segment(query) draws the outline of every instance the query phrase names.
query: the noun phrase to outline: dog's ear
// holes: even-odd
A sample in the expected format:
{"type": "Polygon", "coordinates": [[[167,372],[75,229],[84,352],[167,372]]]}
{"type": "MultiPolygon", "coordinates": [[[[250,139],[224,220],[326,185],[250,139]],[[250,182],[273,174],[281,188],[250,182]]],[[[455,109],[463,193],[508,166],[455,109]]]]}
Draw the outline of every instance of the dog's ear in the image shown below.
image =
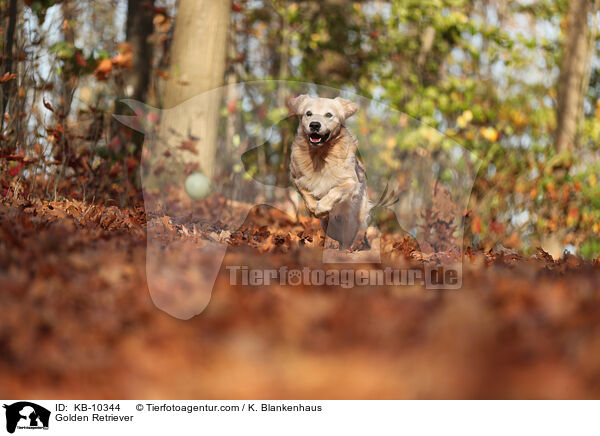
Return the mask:
{"type": "Polygon", "coordinates": [[[294,115],[300,115],[302,112],[302,104],[310,97],[307,95],[305,93],[294,98],[290,98],[288,101],[288,104],[291,111],[294,115]]]}
{"type": "Polygon", "coordinates": [[[334,100],[340,103],[343,109],[344,113],[344,119],[346,119],[350,117],[357,112],[358,108],[357,104],[350,101],[342,98],[337,96],[334,100]]]}

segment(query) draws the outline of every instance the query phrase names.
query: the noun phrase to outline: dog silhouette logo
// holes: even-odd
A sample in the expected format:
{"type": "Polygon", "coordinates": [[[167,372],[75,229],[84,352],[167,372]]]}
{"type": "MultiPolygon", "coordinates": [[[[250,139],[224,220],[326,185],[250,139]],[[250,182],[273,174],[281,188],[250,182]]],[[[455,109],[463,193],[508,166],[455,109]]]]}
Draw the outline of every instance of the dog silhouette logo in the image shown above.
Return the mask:
{"type": "Polygon", "coordinates": [[[48,429],[51,412],[43,407],[31,402],[21,401],[12,404],[3,406],[6,410],[6,428],[9,433],[14,433],[16,429],[48,429]]]}

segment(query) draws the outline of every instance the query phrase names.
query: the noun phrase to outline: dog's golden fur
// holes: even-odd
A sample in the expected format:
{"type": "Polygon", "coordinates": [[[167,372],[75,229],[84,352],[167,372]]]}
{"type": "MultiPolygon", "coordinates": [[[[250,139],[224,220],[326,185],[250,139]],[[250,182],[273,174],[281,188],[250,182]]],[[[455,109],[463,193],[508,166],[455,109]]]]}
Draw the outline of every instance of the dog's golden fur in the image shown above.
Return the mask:
{"type": "Polygon", "coordinates": [[[330,237],[339,241],[342,246],[350,247],[358,232],[365,229],[370,206],[366,191],[365,169],[356,155],[358,143],[356,138],[344,125],[344,120],[358,110],[355,104],[340,98],[333,99],[313,98],[303,95],[290,101],[290,106],[301,119],[297,134],[292,145],[290,168],[291,179],[302,196],[309,212],[320,219],[324,229],[330,237]],[[310,122],[321,125],[317,132],[310,122]]]}

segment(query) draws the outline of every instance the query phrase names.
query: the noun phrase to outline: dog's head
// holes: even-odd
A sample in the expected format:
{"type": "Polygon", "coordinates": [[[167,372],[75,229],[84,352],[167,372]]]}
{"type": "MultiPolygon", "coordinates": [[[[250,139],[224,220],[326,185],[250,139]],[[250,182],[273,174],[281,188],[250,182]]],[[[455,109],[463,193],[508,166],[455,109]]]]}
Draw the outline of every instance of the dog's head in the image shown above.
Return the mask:
{"type": "Polygon", "coordinates": [[[344,123],[345,120],[354,114],[358,110],[358,106],[354,103],[339,97],[332,99],[327,98],[311,97],[304,94],[289,100],[289,105],[293,112],[300,117],[300,132],[304,134],[311,145],[316,147],[325,144],[331,139],[336,137],[344,123]]]}

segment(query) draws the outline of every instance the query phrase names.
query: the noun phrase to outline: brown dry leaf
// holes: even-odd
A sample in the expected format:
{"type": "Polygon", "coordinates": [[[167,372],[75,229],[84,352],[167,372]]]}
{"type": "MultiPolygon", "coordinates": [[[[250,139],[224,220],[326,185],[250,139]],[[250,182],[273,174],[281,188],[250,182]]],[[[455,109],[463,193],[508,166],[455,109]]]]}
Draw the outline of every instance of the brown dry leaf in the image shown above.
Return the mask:
{"type": "MultiPolygon", "coordinates": [[[[168,204],[170,215],[149,216],[147,228],[158,241],[160,257],[148,256],[144,208],[124,208],[74,200],[50,202],[34,199],[0,197],[0,302],[4,315],[0,319],[0,354],[0,382],[7,396],[113,397],[160,396],[186,398],[209,397],[259,397],[360,398],[596,398],[600,393],[597,381],[600,358],[600,295],[597,289],[600,265],[568,255],[556,262],[541,249],[534,261],[501,246],[487,253],[467,249],[461,290],[434,291],[415,286],[362,286],[346,289],[335,286],[280,285],[278,280],[267,286],[231,285],[227,266],[244,265],[254,269],[337,270],[348,265],[322,264],[322,234],[319,221],[302,215],[298,223],[275,208],[252,207],[243,225],[229,226],[225,211],[248,210],[249,205],[215,196],[196,202],[193,214],[185,205],[168,204]],[[202,314],[185,322],[164,315],[154,304],[147,291],[158,288],[161,298],[193,302],[193,285],[202,281],[202,266],[215,260],[199,249],[205,245],[228,244],[227,250],[209,306],[202,314]],[[147,275],[165,265],[166,277],[147,275]]],[[[442,264],[460,259],[460,253],[451,249],[423,254],[414,240],[401,234],[382,233],[381,246],[388,259],[384,263],[355,266],[367,270],[442,264]]]]}
{"type": "Polygon", "coordinates": [[[182,141],[178,148],[181,150],[185,150],[197,155],[198,151],[196,145],[196,141],[190,139],[188,140],[182,141]]]}

